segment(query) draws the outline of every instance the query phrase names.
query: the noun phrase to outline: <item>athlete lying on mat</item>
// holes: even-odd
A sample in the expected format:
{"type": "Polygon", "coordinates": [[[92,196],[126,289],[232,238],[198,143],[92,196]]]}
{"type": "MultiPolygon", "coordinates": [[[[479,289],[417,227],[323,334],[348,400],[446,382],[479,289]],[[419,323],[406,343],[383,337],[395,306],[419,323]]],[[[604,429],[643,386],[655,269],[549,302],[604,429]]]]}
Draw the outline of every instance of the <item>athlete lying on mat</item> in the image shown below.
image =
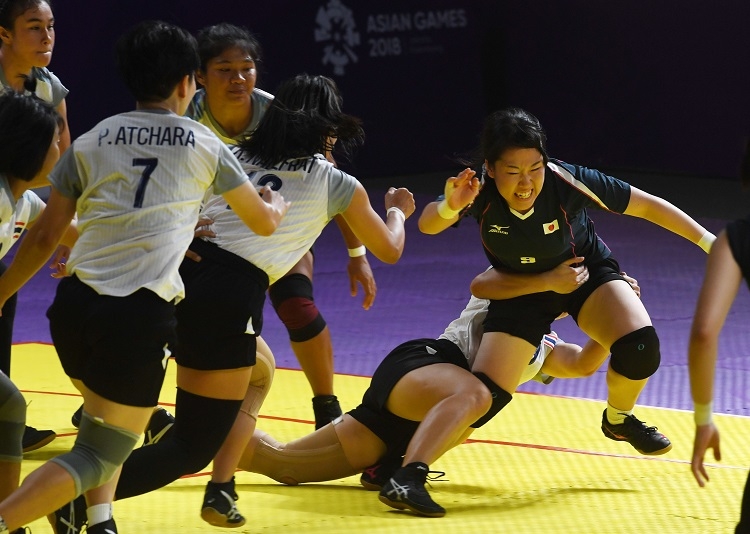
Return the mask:
{"type": "MultiPolygon", "coordinates": [[[[489,302],[472,297],[458,319],[451,322],[439,339],[417,339],[401,344],[388,354],[376,370],[360,405],[319,430],[286,444],[279,442],[266,433],[256,430],[239,463],[240,469],[265,475],[279,482],[292,485],[343,478],[362,472],[361,483],[368,489],[380,491],[379,500],[394,508],[410,510],[424,516],[442,517],[446,510],[432,500],[424,487],[430,464],[451,448],[465,441],[474,430],[491,419],[504,406],[495,402],[492,394],[493,384],[484,376],[472,374],[471,368],[482,334],[482,322],[489,302]]],[[[600,345],[590,340],[585,347],[563,342],[553,333],[543,337],[535,354],[519,380],[519,384],[535,379],[549,382],[548,377],[572,378],[589,376],[597,370],[609,354],[600,345]]],[[[259,356],[253,377],[266,376],[265,384],[255,383],[255,394],[249,392],[243,412],[255,419],[273,375],[273,358],[269,351],[263,358],[259,356]]],[[[214,525],[231,526],[227,519],[238,512],[234,503],[236,496],[233,484],[221,493],[225,500],[203,507],[202,517],[214,525]]],[[[637,281],[626,276],[636,293],[640,295],[637,281]]]]}

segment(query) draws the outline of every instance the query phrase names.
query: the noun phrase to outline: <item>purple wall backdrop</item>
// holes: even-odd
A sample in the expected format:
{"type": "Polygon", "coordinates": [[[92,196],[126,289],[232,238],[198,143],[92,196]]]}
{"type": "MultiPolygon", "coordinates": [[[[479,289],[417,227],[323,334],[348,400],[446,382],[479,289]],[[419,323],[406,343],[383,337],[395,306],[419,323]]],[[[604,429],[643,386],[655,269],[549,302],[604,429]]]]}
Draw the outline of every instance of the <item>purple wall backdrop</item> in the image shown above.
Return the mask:
{"type": "Polygon", "coordinates": [[[551,154],[596,167],[726,178],[735,176],[750,129],[750,44],[746,32],[750,3],[745,0],[727,0],[718,8],[708,2],[674,0],[645,4],[561,0],[556,2],[529,2],[522,0],[253,0],[174,0],[113,2],[97,0],[68,0],[54,3],[59,38],[51,67],[71,90],[68,102],[72,132],[79,135],[107,115],[129,109],[133,103],[121,85],[113,61],[113,42],[124,29],[143,18],[159,18],[180,24],[192,31],[223,20],[246,26],[259,36],[266,54],[258,85],[272,92],[283,78],[301,72],[329,74],[342,86],[347,110],[364,118],[368,139],[351,170],[361,178],[422,173],[454,168],[454,154],[473,148],[482,119],[489,109],[519,104],[539,116],[549,133],[551,154]]]}

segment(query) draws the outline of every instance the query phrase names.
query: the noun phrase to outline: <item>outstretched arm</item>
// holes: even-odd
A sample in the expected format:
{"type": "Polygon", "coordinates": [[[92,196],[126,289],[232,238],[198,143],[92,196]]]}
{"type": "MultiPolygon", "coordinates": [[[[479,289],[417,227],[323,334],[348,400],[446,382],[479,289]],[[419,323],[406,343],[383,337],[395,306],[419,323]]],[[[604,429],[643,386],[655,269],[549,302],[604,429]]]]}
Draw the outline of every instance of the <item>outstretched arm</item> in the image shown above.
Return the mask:
{"type": "Polygon", "coordinates": [[[698,299],[691,329],[688,353],[688,363],[692,396],[695,406],[696,431],[691,466],[691,470],[701,488],[709,479],[703,463],[705,454],[709,448],[713,448],[715,460],[720,460],[719,433],[711,418],[715,369],[718,351],[718,338],[732,304],[740,287],[742,276],[740,268],[734,258],[729,245],[726,233],[721,232],[709,254],[705,275],[698,299]]]}
{"type": "Polygon", "coordinates": [[[715,238],[713,234],[699,224],[688,215],[668,201],[631,186],[631,197],[624,214],[645,219],[666,229],[696,244],[708,253],[715,238]]]}
{"type": "Polygon", "coordinates": [[[349,205],[342,215],[353,232],[376,257],[386,263],[396,263],[401,256],[405,241],[404,221],[415,211],[413,195],[405,188],[390,188],[385,197],[385,204],[387,211],[385,223],[373,209],[366,191],[361,183],[357,183],[353,197],[349,205]]]}
{"type": "Polygon", "coordinates": [[[420,216],[418,223],[420,231],[427,234],[438,234],[453,224],[458,220],[460,211],[473,202],[479,191],[479,181],[474,170],[466,168],[456,177],[451,177],[446,180],[443,200],[432,202],[427,205],[420,216]]]}

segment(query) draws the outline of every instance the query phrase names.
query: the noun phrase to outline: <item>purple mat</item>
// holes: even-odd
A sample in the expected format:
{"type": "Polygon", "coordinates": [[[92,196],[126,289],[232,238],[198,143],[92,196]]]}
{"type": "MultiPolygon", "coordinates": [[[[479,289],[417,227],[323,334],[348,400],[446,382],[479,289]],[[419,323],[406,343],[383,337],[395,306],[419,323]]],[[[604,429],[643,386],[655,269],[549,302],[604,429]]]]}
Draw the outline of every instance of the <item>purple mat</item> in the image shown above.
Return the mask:
{"type": "MultiPolygon", "coordinates": [[[[367,312],[361,308],[361,296],[350,298],[346,273],[347,257],[343,241],[334,224],[327,228],[315,246],[316,258],[314,286],[316,302],[331,328],[338,373],[369,376],[388,351],[401,342],[413,338],[438,336],[447,324],[459,314],[469,296],[469,281],[488,264],[480,248],[476,223],[469,220],[434,237],[419,233],[416,215],[407,221],[407,244],[403,257],[397,265],[385,265],[368,254],[379,286],[375,306],[367,312]]],[[[598,232],[613,250],[623,269],[638,279],[643,291],[642,297],[661,339],[662,366],[641,395],[640,404],[692,410],[686,364],[689,330],[705,263],[705,254],[694,245],[652,224],[630,217],[593,212],[598,232]]],[[[749,415],[747,356],[750,352],[750,293],[744,284],[729,316],[721,338],[715,404],[716,412],[749,415]]],[[[52,299],[56,281],[50,278],[45,268],[20,292],[14,342],[50,342],[45,311],[52,299]]],[[[558,380],[547,386],[535,383],[524,385],[520,390],[597,399],[606,399],[605,366],[593,376],[585,379],[558,380]]],[[[283,328],[271,307],[267,305],[263,335],[274,351],[279,368],[299,368],[283,328]]],[[[586,340],[570,318],[555,323],[554,329],[566,340],[581,343],[586,340]]],[[[698,219],[715,234],[724,227],[724,219],[698,219]]],[[[371,203],[382,211],[383,189],[370,189],[371,203]]],[[[418,210],[435,197],[416,193],[418,210]]]]}

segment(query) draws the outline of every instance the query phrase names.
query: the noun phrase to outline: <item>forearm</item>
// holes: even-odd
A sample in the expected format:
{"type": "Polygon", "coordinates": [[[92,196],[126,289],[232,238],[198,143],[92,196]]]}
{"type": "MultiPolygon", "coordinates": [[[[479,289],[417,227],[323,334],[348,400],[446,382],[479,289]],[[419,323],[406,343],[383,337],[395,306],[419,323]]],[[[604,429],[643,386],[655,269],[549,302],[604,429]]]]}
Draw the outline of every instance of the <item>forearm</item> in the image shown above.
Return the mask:
{"type": "MultiPolygon", "coordinates": [[[[664,199],[651,195],[647,195],[640,201],[636,200],[631,202],[625,212],[626,215],[630,215],[645,219],[670,231],[709,251],[713,236],[705,228],[680,209],[664,199]],[[710,242],[705,246],[705,238],[707,231],[710,242]]],[[[642,191],[638,193],[644,195],[642,191]]]]}
{"type": "Polygon", "coordinates": [[[348,249],[355,249],[363,245],[362,241],[356,236],[342,215],[340,213],[334,217],[334,220],[337,225],[346,245],[348,249]]]}
{"type": "Polygon", "coordinates": [[[715,368],[718,350],[718,339],[714,336],[705,336],[695,332],[691,332],[688,354],[688,362],[691,392],[694,403],[704,405],[710,403],[713,399],[713,395],[715,368]]]}
{"type": "Polygon", "coordinates": [[[421,232],[430,235],[438,234],[458,221],[459,217],[457,212],[448,219],[443,216],[450,216],[450,212],[443,211],[443,215],[439,213],[438,208],[443,201],[436,201],[426,205],[418,220],[418,226],[421,232]]]}
{"type": "Polygon", "coordinates": [[[41,232],[36,232],[32,229],[20,245],[18,250],[12,262],[0,279],[0,302],[4,302],[21,288],[48,260],[57,245],[58,240],[53,237],[45,235],[41,232]]]}
{"type": "Polygon", "coordinates": [[[500,272],[494,269],[489,269],[475,277],[471,284],[471,293],[478,298],[494,300],[503,300],[534,293],[544,292],[549,290],[546,283],[545,273],[529,274],[500,272]]]}

